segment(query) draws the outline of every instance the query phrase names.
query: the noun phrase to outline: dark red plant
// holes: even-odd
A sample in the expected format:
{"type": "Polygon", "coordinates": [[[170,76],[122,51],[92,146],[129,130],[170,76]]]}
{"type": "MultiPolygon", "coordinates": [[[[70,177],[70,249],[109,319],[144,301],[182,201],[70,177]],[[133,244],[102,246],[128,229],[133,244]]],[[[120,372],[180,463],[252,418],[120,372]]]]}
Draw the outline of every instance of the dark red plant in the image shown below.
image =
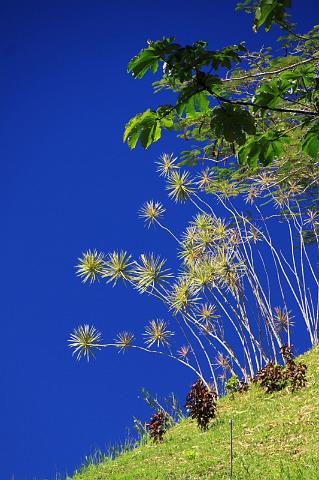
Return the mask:
{"type": "Polygon", "coordinates": [[[167,414],[163,411],[157,411],[151,418],[150,422],[146,424],[147,429],[148,429],[150,437],[155,443],[159,442],[163,440],[163,437],[167,430],[169,426],[169,418],[167,414]]]}
{"type": "Polygon", "coordinates": [[[186,401],[185,407],[186,407],[190,417],[197,420],[198,427],[203,430],[207,430],[209,422],[211,419],[215,418],[216,414],[216,404],[217,396],[216,392],[207,387],[201,379],[198,379],[192,386],[187,396],[186,401]]]}
{"type": "Polygon", "coordinates": [[[295,363],[294,356],[292,350],[292,346],[283,345],[280,350],[286,365],[285,370],[286,377],[290,384],[292,392],[294,392],[306,386],[306,374],[307,366],[301,362],[295,363]]]}
{"type": "Polygon", "coordinates": [[[284,345],[279,349],[285,362],[285,367],[271,362],[259,371],[253,381],[257,381],[265,389],[267,393],[271,393],[281,390],[287,386],[291,385],[291,391],[294,392],[306,386],[306,374],[307,366],[304,364],[295,362],[292,350],[292,346],[284,345]]]}

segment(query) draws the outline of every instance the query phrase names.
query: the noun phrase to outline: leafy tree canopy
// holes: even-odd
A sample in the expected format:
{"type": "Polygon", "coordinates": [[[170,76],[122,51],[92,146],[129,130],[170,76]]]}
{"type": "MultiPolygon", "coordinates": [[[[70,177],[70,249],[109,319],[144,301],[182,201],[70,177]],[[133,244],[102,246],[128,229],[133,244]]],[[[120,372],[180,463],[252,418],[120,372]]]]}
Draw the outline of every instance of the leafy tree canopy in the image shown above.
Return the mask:
{"type": "Polygon", "coordinates": [[[191,45],[181,46],[172,37],[150,42],[129,62],[128,70],[135,78],[142,79],[148,71],[160,77],[153,83],[155,93],[166,89],[172,93],[173,103],[161,105],[155,110],[148,109],[132,118],[125,127],[124,138],[130,149],[135,148],[139,142],[144,149],[161,138],[163,130],[172,130],[192,147],[181,152],[181,164],[195,165],[203,161],[207,163],[211,191],[221,191],[226,188],[234,194],[246,191],[261,174],[268,175],[267,180],[278,185],[285,191],[290,188],[300,191],[318,184],[319,122],[319,25],[304,34],[295,33],[293,26],[289,24],[286,11],[291,5],[290,0],[247,0],[236,7],[254,15],[253,26],[255,32],[262,26],[267,30],[276,22],[285,32],[278,40],[282,47],[282,55],[274,55],[271,48],[263,48],[258,51],[250,51],[243,43],[227,46],[219,50],[210,50],[206,41],[197,41],[191,45]]]}

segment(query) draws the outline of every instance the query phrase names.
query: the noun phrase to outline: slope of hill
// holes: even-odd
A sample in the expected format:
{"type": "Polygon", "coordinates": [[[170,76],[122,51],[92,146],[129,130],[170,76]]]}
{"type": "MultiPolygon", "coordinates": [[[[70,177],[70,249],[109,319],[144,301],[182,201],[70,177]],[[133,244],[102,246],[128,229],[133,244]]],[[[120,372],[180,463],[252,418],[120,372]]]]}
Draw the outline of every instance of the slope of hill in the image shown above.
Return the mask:
{"type": "Polygon", "coordinates": [[[151,480],[155,479],[170,480],[197,480],[212,479],[216,480],[229,479],[229,419],[233,418],[233,480],[252,480],[319,480],[319,346],[298,358],[307,364],[307,387],[292,394],[286,390],[272,394],[266,394],[259,387],[253,386],[247,393],[235,395],[234,399],[225,396],[218,403],[218,415],[206,433],[198,430],[194,421],[188,419],[181,422],[168,431],[162,443],[157,445],[150,442],[118,457],[114,460],[105,461],[100,464],[86,467],[74,476],[72,480],[151,480]]]}

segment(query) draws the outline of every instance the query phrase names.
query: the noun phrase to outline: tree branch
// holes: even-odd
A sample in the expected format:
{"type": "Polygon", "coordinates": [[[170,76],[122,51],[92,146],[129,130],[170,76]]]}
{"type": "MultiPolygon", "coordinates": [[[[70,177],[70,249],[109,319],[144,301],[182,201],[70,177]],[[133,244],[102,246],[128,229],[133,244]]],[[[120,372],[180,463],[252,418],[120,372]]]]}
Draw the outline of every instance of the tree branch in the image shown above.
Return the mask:
{"type": "Polygon", "coordinates": [[[229,78],[225,78],[221,80],[224,82],[226,82],[238,80],[245,80],[245,79],[261,77],[271,75],[276,75],[283,72],[294,68],[300,65],[302,65],[310,62],[315,59],[315,57],[311,57],[309,58],[296,63],[289,66],[283,67],[283,68],[267,72],[262,72],[254,74],[246,75],[241,77],[229,78]]]}

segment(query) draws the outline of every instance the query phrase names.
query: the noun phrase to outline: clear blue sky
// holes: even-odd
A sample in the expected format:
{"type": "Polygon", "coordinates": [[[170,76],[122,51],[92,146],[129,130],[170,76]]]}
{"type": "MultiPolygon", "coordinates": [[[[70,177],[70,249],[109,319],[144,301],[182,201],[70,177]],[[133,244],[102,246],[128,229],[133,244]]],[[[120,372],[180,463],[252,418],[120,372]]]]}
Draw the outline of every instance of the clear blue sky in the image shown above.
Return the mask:
{"type": "MultiPolygon", "coordinates": [[[[83,286],[74,274],[75,259],[88,247],[106,251],[123,248],[137,254],[144,250],[160,252],[165,256],[172,256],[174,244],[164,233],[145,230],[136,213],[143,201],[152,198],[167,199],[152,163],[161,152],[177,150],[177,143],[171,135],[145,153],[140,148],[131,153],[122,142],[123,125],[132,115],[161,100],[152,97],[149,77],[144,81],[134,81],[126,72],[127,61],[150,39],[174,34],[181,43],[207,39],[212,49],[245,40],[251,49],[274,40],[276,32],[254,35],[251,31],[251,17],[234,12],[234,1],[188,2],[184,0],[153,2],[138,0],[132,2],[65,0],[28,1],[2,0],[1,4],[0,25],[1,44],[0,79],[1,237],[2,265],[0,310],[2,329],[0,381],[1,391],[0,479],[5,480],[52,479],[56,472],[72,472],[95,446],[102,447],[124,437],[126,426],[132,426],[132,416],[145,419],[150,413],[138,397],[140,386],[164,396],[173,390],[182,400],[193,378],[186,370],[167,361],[133,352],[123,356],[113,351],[100,352],[93,363],[76,363],[65,343],[71,330],[80,323],[94,323],[107,339],[113,339],[116,332],[123,329],[141,329],[145,321],[164,314],[159,305],[125,287],[113,289],[105,285],[83,286]]],[[[319,17],[317,0],[295,0],[295,18],[304,31],[319,17]]],[[[170,210],[169,223],[180,233],[190,211],[174,207],[170,210]]]]}

